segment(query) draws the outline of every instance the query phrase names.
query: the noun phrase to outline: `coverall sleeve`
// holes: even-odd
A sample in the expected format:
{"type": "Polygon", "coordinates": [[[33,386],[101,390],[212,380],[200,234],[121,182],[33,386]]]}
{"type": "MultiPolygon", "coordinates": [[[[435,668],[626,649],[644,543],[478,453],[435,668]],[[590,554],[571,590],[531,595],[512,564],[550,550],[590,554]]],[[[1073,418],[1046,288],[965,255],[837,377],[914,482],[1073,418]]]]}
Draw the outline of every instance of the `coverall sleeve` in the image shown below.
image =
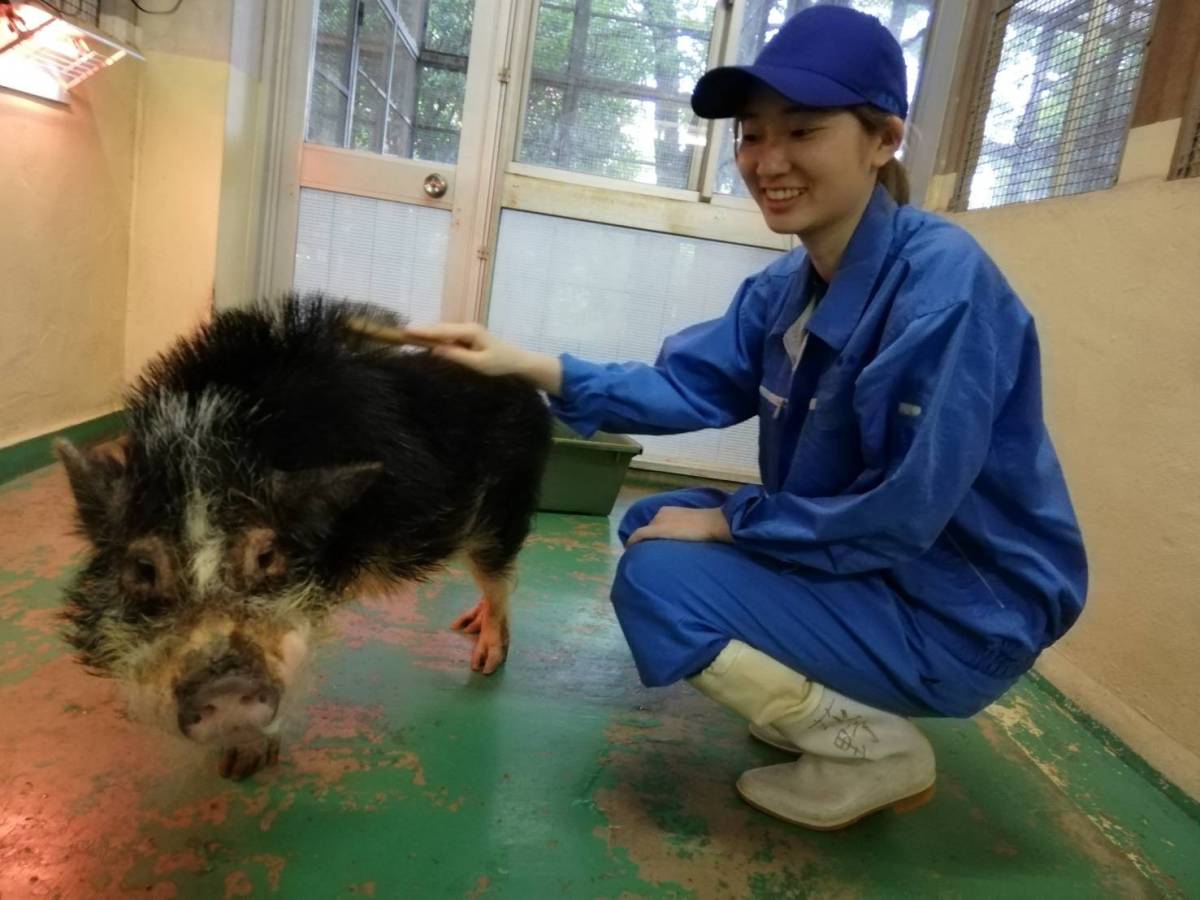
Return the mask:
{"type": "MultiPolygon", "coordinates": [[[[968,303],[960,303],[914,318],[860,374],[853,388],[853,411],[861,436],[864,469],[843,494],[812,498],[783,492],[769,493],[759,486],[746,486],[733,493],[723,507],[735,544],[777,559],[838,574],[884,569],[921,555],[934,543],[962,502],[981,471],[990,446],[996,401],[996,346],[991,327],[968,303]]],[[[803,445],[794,465],[805,465],[803,445]]]]}
{"type": "Polygon", "coordinates": [[[671,434],[734,425],[756,413],[766,312],[768,299],[761,275],[744,281],[723,317],[694,325],[666,339],[653,366],[638,362],[596,364],[563,353],[562,398],[551,398],[551,409],[564,422],[586,437],[600,429],[639,434],[671,434]]]}

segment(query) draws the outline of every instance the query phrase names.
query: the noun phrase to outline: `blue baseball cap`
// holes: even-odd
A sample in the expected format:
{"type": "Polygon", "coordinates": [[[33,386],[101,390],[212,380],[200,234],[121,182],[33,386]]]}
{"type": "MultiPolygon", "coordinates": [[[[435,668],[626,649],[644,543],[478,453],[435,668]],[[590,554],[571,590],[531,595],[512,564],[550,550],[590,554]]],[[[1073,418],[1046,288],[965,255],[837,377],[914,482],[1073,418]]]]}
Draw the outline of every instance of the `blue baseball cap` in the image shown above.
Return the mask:
{"type": "Polygon", "coordinates": [[[721,67],[708,71],[697,83],[691,97],[692,108],[699,117],[712,119],[734,117],[741,111],[749,90],[762,83],[799,105],[819,108],[842,107],[869,104],[904,119],[908,113],[906,68],[902,50],[894,36],[877,18],[843,6],[819,5],[803,10],[787,20],[750,65],[721,67]]]}

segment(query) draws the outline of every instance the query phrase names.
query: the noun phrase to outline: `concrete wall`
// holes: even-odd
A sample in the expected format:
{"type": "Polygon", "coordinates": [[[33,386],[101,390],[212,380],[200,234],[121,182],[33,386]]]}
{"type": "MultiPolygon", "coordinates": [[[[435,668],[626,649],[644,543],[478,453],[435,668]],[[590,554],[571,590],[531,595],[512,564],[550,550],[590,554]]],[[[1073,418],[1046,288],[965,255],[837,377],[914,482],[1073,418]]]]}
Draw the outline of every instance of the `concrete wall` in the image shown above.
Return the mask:
{"type": "Polygon", "coordinates": [[[70,106],[42,102],[0,90],[0,134],[4,135],[0,171],[0,267],[3,274],[0,308],[0,447],[112,411],[118,404],[125,345],[127,278],[140,69],[126,61],[89,80],[74,94],[70,106]]]}
{"type": "Polygon", "coordinates": [[[1195,678],[1200,659],[1200,425],[1200,179],[1164,182],[1179,125],[1176,119],[1132,131],[1119,184],[1109,191],[950,216],[975,235],[995,258],[1036,316],[1043,346],[1048,417],[1081,521],[1092,567],[1089,605],[1077,627],[1044,659],[1041,668],[1051,680],[1187,790],[1200,797],[1200,695],[1195,678]]]}

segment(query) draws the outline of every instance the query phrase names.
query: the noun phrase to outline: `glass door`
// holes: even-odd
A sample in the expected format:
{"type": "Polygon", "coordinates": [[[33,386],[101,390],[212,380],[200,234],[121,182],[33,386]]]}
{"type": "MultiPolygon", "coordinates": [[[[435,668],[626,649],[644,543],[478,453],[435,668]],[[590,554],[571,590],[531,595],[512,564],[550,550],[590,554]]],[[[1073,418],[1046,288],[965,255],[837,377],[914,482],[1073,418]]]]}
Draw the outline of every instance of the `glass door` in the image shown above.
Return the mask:
{"type": "Polygon", "coordinates": [[[501,2],[469,0],[296,0],[293,24],[293,75],[303,66],[306,88],[302,108],[292,111],[293,174],[280,200],[280,242],[273,261],[272,288],[327,292],[332,296],[380,304],[415,320],[428,321],[463,313],[450,298],[462,298],[480,263],[471,246],[472,226],[480,211],[472,195],[478,166],[478,147],[491,80],[484,77],[501,2]],[[473,58],[479,50],[485,58],[482,69],[473,58]]]}

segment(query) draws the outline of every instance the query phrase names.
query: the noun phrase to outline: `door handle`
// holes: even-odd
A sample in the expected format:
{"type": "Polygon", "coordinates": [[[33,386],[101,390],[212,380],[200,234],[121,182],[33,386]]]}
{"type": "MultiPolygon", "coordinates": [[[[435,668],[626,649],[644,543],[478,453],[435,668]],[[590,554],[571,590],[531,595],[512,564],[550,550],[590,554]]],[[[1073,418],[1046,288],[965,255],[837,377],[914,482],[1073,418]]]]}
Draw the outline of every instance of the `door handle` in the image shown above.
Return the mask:
{"type": "Polygon", "coordinates": [[[431,198],[440,198],[446,194],[449,185],[445,178],[439,174],[436,173],[428,175],[424,180],[423,187],[424,192],[431,198]]]}

